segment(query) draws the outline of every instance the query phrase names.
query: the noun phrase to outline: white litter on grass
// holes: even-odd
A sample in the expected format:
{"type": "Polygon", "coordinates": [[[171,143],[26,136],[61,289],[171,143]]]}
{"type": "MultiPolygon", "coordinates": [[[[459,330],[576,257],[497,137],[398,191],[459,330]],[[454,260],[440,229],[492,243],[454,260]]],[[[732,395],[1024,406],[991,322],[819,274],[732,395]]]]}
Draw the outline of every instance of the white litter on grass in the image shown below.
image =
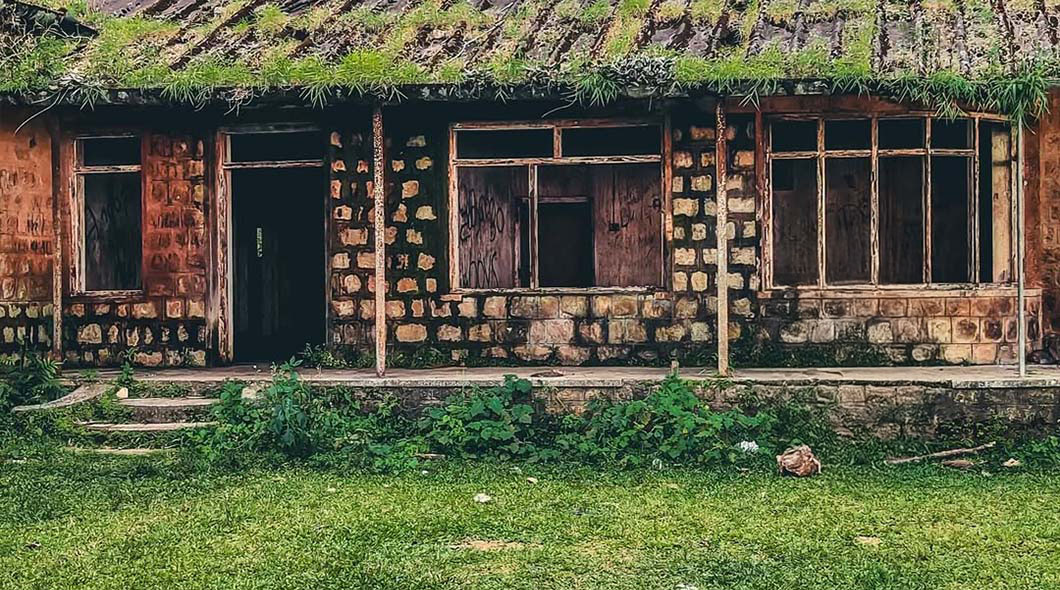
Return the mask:
{"type": "Polygon", "coordinates": [[[677,585],[675,590],[698,590],[698,587],[694,585],[681,583],[677,585]]]}
{"type": "Polygon", "coordinates": [[[479,503],[488,503],[492,501],[492,497],[484,493],[478,493],[473,498],[474,502],[479,503]]]}
{"type": "Polygon", "coordinates": [[[527,477],[526,480],[529,484],[537,484],[539,480],[535,477],[527,477]]]}
{"type": "Polygon", "coordinates": [[[759,451],[759,445],[754,441],[740,441],[736,446],[739,450],[745,453],[751,454],[755,453],[759,451]]]}

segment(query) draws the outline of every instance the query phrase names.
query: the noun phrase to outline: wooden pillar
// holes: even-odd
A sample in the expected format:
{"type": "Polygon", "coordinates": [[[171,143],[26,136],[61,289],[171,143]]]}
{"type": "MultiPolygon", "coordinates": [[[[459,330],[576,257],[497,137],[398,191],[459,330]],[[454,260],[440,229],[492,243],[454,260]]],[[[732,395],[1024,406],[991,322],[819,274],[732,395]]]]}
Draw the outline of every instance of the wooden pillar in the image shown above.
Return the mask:
{"type": "Polygon", "coordinates": [[[385,181],[384,177],[385,165],[384,145],[385,139],[383,132],[382,105],[376,105],[372,116],[373,158],[373,205],[375,281],[375,349],[376,373],[380,378],[385,374],[386,362],[386,320],[385,297],[386,288],[385,267],[385,181]]]}
{"type": "Polygon", "coordinates": [[[728,284],[728,272],[727,265],[728,257],[726,184],[727,180],[727,158],[726,121],[722,101],[719,100],[716,106],[716,150],[715,154],[716,172],[716,190],[717,208],[716,221],[717,271],[716,275],[717,295],[717,370],[720,375],[725,376],[729,375],[728,284]]]}
{"type": "Polygon", "coordinates": [[[58,121],[54,118],[50,118],[48,125],[51,144],[52,166],[52,203],[53,231],[52,308],[53,318],[51,351],[54,358],[61,361],[63,353],[62,344],[63,274],[63,260],[62,253],[63,247],[62,200],[65,196],[62,190],[63,182],[62,151],[61,146],[62,136],[58,121]]]}
{"type": "Polygon", "coordinates": [[[1017,213],[1017,244],[1018,252],[1017,256],[1018,296],[1018,364],[1020,377],[1026,377],[1027,333],[1027,325],[1025,293],[1026,274],[1025,269],[1025,243],[1024,178],[1023,170],[1024,154],[1024,144],[1023,122],[1019,122],[1017,128],[1016,135],[1017,151],[1015,176],[1017,180],[1015,196],[1017,213]]]}

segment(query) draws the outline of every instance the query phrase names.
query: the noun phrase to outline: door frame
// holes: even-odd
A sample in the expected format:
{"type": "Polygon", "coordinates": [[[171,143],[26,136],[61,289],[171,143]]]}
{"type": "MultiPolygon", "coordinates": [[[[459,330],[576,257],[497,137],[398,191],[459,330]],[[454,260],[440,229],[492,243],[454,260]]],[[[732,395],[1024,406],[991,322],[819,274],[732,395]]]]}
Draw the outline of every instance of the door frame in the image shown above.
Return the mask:
{"type": "MultiPolygon", "coordinates": [[[[214,139],[215,168],[214,173],[214,200],[213,211],[215,240],[213,244],[214,258],[213,286],[209,308],[208,325],[215,327],[218,359],[223,364],[233,363],[234,359],[234,266],[232,262],[234,249],[232,190],[232,172],[236,170],[263,169],[326,168],[326,144],[322,145],[321,158],[308,160],[252,161],[233,162],[231,158],[231,136],[243,134],[321,132],[320,126],[300,121],[268,124],[250,124],[217,128],[214,139]]],[[[325,209],[324,219],[325,227],[320,229],[325,232],[323,276],[325,299],[327,295],[328,266],[326,233],[329,217],[325,209]]],[[[325,320],[323,329],[326,342],[327,324],[325,320]]],[[[327,195],[322,193],[319,198],[326,199],[327,195]]]]}

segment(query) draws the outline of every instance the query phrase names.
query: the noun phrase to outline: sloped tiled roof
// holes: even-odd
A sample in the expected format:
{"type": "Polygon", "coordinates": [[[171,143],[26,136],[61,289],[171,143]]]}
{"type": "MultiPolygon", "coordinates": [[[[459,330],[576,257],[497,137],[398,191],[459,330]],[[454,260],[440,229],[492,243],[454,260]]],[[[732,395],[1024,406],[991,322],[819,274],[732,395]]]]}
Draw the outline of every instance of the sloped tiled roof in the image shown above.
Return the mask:
{"type": "Polygon", "coordinates": [[[558,72],[591,64],[666,63],[670,73],[680,78],[682,62],[711,70],[711,76],[764,76],[780,79],[823,79],[842,71],[865,77],[928,76],[941,72],[972,80],[1014,72],[1029,63],[1055,63],[1060,25],[1060,0],[232,0],[89,0],[95,14],[84,18],[101,33],[71,52],[68,78],[114,86],[148,84],[164,71],[181,72],[202,64],[239,66],[244,75],[286,80],[292,76],[283,69],[306,59],[337,66],[352,54],[359,56],[351,69],[375,60],[376,68],[391,69],[400,81],[431,84],[459,80],[469,72],[488,71],[500,79],[514,71],[558,72]]]}

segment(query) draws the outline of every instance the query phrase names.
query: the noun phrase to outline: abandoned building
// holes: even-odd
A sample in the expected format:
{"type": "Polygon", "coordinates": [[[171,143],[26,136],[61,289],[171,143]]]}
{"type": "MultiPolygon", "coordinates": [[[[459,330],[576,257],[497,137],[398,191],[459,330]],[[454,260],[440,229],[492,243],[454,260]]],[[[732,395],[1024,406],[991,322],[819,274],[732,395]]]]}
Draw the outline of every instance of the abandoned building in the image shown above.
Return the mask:
{"type": "Polygon", "coordinates": [[[861,355],[897,364],[1008,364],[1049,359],[1048,345],[1060,330],[1060,90],[1048,86],[1049,66],[1030,66],[1058,53],[1058,8],[1054,3],[972,0],[938,3],[875,1],[601,0],[381,0],[377,2],[96,0],[83,15],[6,0],[0,3],[9,49],[0,83],[0,342],[7,353],[26,345],[52,350],[72,366],[113,366],[128,349],[138,365],[203,366],[288,358],[310,344],[392,359],[430,349],[450,364],[726,364],[751,348],[861,355]],[[282,68],[330,63],[351,81],[330,87],[262,82],[282,68]],[[601,62],[600,72],[562,83],[538,79],[582,60],[601,62]],[[842,84],[842,66],[863,63],[865,84],[842,84]],[[996,101],[989,84],[1042,96],[996,101]],[[455,68],[494,74],[446,81],[455,68]],[[521,63],[524,76],[508,83],[503,76],[521,63]],[[689,81],[696,66],[714,73],[689,81]]]}

